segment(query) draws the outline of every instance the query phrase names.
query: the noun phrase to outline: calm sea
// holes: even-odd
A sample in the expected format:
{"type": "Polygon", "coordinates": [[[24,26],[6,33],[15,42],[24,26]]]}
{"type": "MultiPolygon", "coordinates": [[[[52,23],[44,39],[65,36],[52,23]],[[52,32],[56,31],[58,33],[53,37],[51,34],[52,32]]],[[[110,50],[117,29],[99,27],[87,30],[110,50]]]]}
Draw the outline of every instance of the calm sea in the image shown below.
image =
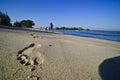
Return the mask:
{"type": "Polygon", "coordinates": [[[72,30],[55,30],[56,33],[61,33],[69,35],[79,36],[86,37],[95,38],[108,40],[120,42],[120,31],[109,31],[95,30],[86,31],[72,30]]]}

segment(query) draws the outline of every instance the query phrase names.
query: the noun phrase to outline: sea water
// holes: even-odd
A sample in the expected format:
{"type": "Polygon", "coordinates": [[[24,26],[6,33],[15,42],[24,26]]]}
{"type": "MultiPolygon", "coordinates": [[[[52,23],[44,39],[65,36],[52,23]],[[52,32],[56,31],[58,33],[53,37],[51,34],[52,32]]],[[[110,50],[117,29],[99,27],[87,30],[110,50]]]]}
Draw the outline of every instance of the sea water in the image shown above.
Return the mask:
{"type": "Polygon", "coordinates": [[[120,42],[120,31],[110,31],[96,30],[91,30],[87,31],[83,30],[84,31],[76,30],[55,30],[56,33],[60,33],[64,34],[77,36],[88,37],[93,38],[102,39],[114,41],[120,42]]]}

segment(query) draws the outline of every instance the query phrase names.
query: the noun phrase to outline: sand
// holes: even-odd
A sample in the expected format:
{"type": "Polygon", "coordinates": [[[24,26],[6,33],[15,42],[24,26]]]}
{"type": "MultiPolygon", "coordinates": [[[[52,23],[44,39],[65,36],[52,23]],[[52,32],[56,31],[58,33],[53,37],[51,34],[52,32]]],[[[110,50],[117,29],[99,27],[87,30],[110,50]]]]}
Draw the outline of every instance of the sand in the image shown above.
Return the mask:
{"type": "MultiPolygon", "coordinates": [[[[1,27],[0,32],[0,80],[120,80],[119,74],[120,72],[120,56],[119,58],[120,52],[120,42],[109,41],[90,38],[72,36],[68,35],[57,34],[38,32],[32,32],[38,37],[36,38],[32,37],[30,31],[14,30],[6,29],[2,29],[1,27]],[[27,47],[32,43],[39,44],[42,46],[40,47],[35,48],[32,50],[41,54],[43,59],[44,59],[44,62],[36,67],[35,70],[31,71],[29,66],[24,66],[26,65],[21,64],[19,60],[17,60],[17,56],[19,52],[20,51],[27,47]]],[[[39,54],[35,53],[35,55],[31,52],[30,54],[32,54],[31,56],[37,56],[39,54]]]]}

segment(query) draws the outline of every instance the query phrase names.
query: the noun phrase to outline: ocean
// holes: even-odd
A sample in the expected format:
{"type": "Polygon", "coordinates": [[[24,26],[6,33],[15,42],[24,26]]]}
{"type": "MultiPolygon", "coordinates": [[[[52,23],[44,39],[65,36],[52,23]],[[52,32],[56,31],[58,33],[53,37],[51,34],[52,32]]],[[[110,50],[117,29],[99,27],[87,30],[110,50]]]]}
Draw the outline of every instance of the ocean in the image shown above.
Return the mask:
{"type": "Polygon", "coordinates": [[[83,31],[85,30],[81,31],[77,30],[56,30],[53,32],[58,33],[60,33],[68,35],[78,36],[85,37],[94,38],[108,40],[113,41],[120,42],[120,31],[110,31],[96,30],[83,31]]]}

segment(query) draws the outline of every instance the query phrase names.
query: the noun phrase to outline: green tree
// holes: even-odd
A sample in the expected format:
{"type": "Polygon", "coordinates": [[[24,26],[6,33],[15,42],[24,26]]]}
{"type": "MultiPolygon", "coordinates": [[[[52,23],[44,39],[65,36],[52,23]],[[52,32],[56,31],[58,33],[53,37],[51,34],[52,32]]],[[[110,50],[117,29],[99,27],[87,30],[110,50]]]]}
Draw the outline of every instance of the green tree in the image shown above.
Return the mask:
{"type": "Polygon", "coordinates": [[[89,31],[91,29],[88,28],[85,30],[89,31]]]}
{"type": "Polygon", "coordinates": [[[79,28],[80,31],[84,30],[84,28],[80,27],[79,28]]]}
{"type": "Polygon", "coordinates": [[[58,30],[61,28],[57,27],[54,29],[58,30]]]}
{"type": "Polygon", "coordinates": [[[78,30],[78,28],[74,27],[56,27],[56,30],[78,30]]]}
{"type": "Polygon", "coordinates": [[[21,27],[21,23],[17,21],[15,23],[14,21],[14,26],[17,27],[21,27]]]}
{"type": "Polygon", "coordinates": [[[6,14],[2,12],[0,12],[0,25],[2,25],[11,26],[12,24],[11,25],[11,20],[9,16],[8,16],[6,12],[6,14]]]}
{"type": "Polygon", "coordinates": [[[22,20],[20,23],[22,27],[32,28],[33,25],[35,25],[33,21],[31,20],[22,20]]]}

